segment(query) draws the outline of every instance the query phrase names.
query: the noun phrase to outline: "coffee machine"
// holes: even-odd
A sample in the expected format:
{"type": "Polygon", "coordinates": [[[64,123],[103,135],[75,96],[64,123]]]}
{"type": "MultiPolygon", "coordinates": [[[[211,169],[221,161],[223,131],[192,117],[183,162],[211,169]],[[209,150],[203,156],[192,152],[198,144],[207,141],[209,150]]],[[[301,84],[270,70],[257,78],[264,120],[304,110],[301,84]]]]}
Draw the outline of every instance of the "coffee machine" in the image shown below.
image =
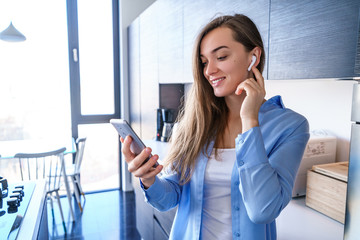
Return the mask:
{"type": "Polygon", "coordinates": [[[160,108],[158,109],[157,110],[157,128],[156,139],[157,141],[168,142],[171,135],[171,133],[175,120],[175,111],[174,109],[160,108]]]}

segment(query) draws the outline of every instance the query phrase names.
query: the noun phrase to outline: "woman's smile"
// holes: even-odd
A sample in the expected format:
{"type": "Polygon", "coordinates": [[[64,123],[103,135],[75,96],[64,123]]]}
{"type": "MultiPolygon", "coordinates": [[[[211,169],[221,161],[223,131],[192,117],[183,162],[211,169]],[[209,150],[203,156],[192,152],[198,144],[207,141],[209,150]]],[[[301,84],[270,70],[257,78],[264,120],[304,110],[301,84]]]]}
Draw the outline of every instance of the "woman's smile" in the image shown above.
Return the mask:
{"type": "Polygon", "coordinates": [[[219,86],[224,79],[225,81],[225,77],[219,77],[221,78],[210,79],[212,86],[215,87],[219,86]]]}

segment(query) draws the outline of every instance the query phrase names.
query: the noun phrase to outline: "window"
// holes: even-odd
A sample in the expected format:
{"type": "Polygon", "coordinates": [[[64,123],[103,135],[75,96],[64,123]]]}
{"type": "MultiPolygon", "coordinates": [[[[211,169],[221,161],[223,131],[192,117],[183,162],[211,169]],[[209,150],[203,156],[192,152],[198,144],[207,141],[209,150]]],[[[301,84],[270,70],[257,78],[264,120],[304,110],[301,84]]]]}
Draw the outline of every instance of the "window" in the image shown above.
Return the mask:
{"type": "MultiPolygon", "coordinates": [[[[87,137],[83,163],[87,173],[81,178],[84,191],[92,191],[120,187],[119,145],[119,140],[116,132],[109,123],[110,118],[120,118],[119,42],[118,9],[118,1],[72,0],[63,1],[31,0],[4,1],[0,0],[0,31],[6,29],[12,20],[15,27],[27,37],[25,42],[7,42],[0,40],[0,141],[9,140],[68,138],[87,137]]],[[[0,174],[6,174],[14,170],[14,159],[6,160],[1,159],[0,164],[0,174]]],[[[71,156],[66,156],[66,161],[71,161],[71,156]]]]}

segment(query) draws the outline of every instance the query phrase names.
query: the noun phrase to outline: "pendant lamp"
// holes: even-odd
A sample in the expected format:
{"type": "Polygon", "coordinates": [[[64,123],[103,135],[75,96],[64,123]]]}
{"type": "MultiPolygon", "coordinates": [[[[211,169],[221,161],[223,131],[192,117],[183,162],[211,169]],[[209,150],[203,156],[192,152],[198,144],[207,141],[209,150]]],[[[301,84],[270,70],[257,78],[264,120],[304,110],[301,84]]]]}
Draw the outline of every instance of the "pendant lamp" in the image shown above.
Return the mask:
{"type": "Polygon", "coordinates": [[[10,24],[5,30],[3,30],[0,34],[0,39],[6,41],[12,42],[16,42],[25,41],[26,39],[26,37],[20,32],[16,29],[12,23],[11,21],[10,24]]]}

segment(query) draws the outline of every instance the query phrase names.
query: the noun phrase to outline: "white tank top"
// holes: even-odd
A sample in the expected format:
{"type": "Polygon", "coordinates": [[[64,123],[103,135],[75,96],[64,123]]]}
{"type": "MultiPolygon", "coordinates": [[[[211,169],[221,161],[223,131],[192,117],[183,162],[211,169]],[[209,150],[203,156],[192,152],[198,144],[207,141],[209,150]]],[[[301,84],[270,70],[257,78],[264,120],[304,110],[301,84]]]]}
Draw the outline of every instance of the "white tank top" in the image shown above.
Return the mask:
{"type": "Polygon", "coordinates": [[[205,174],[203,208],[202,225],[202,239],[207,240],[216,240],[220,239],[224,240],[228,239],[232,239],[232,230],[231,207],[231,174],[236,157],[235,148],[232,149],[218,149],[218,155],[216,160],[215,157],[215,148],[213,151],[208,161],[205,172],[205,174]]]}

